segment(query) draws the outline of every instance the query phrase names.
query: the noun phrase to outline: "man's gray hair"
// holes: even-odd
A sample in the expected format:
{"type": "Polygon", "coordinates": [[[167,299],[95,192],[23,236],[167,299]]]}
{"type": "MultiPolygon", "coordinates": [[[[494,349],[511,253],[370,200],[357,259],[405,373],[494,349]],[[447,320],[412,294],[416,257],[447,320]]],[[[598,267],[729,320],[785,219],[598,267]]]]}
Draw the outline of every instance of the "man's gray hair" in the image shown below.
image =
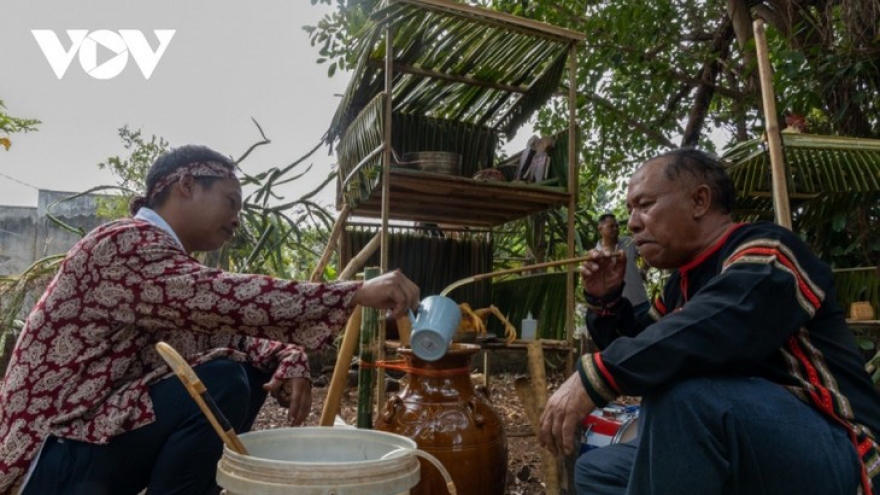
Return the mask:
{"type": "Polygon", "coordinates": [[[668,179],[674,181],[680,179],[683,174],[688,174],[699,183],[704,183],[709,186],[712,194],[712,205],[718,208],[723,213],[729,213],[734,209],[736,193],[733,182],[727,173],[723,163],[718,157],[703,151],[693,148],[681,148],[656,156],[650,160],[666,159],[665,174],[668,179]]]}

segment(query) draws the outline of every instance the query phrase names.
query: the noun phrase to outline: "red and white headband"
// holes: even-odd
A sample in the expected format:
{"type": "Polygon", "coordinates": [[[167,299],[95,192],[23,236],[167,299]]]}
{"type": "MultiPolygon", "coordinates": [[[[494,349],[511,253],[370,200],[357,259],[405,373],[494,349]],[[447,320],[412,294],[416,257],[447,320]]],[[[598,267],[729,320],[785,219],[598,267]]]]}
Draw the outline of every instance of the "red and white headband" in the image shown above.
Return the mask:
{"type": "Polygon", "coordinates": [[[178,168],[160,179],[148,193],[148,199],[151,200],[157,196],[167,187],[178,181],[181,178],[188,175],[194,177],[215,177],[225,179],[237,179],[233,168],[218,162],[194,162],[178,168]]]}

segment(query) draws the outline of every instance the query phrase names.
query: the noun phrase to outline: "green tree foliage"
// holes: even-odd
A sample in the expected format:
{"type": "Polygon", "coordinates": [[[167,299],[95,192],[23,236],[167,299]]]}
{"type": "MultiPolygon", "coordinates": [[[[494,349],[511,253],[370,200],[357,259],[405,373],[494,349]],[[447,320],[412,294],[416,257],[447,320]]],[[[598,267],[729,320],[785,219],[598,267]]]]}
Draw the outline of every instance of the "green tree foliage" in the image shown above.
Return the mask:
{"type": "MultiPolygon", "coordinates": [[[[780,123],[793,114],[806,116],[807,132],[880,139],[880,0],[678,0],[597,2],[589,0],[471,0],[464,3],[491,8],[586,33],[588,38],[578,47],[577,120],[580,131],[579,149],[583,214],[620,209],[619,194],[608,194],[608,185],[618,186],[618,193],[634,168],[648,157],[675,147],[692,145],[718,152],[739,142],[760,137],[764,130],[752,26],[753,18],[763,18],[768,26],[768,37],[780,123]]],[[[320,47],[320,62],[347,69],[352,67],[361,46],[361,37],[379,0],[333,0],[338,9],[308,28],[313,45],[320,47]]],[[[844,263],[859,264],[878,259],[880,243],[866,226],[877,223],[877,200],[840,212],[804,234],[809,238],[840,239],[834,254],[851,253],[844,263]]],[[[564,128],[568,111],[565,99],[557,99],[538,112],[535,127],[543,135],[564,128]]],[[[822,242],[823,255],[831,256],[830,243],[822,242]]],[[[311,0],[315,3],[331,4],[331,0],[311,0]]]]}
{"type": "Polygon", "coordinates": [[[117,179],[117,185],[122,194],[119,198],[110,196],[102,198],[99,202],[98,214],[101,218],[112,219],[125,217],[128,213],[128,204],[135,195],[141,193],[146,180],[146,176],[150,166],[158,156],[170,149],[170,143],[163,138],[153,135],[147,140],[142,134],[142,130],[131,130],[127,124],[118,129],[118,135],[122,141],[123,147],[130,153],[127,158],[116,156],[108,157],[106,161],[98,164],[98,168],[110,170],[117,179]]]}
{"type": "Polygon", "coordinates": [[[8,135],[21,132],[28,132],[36,130],[36,126],[41,123],[39,120],[14,117],[8,114],[3,100],[0,100],[0,145],[7,151],[11,146],[11,140],[8,135]]]}
{"type": "Polygon", "coordinates": [[[98,164],[99,169],[109,169],[118,179],[118,186],[135,191],[143,187],[149,167],[161,154],[170,149],[170,143],[163,138],[152,135],[149,140],[145,139],[140,129],[132,131],[127,124],[118,129],[118,135],[122,141],[124,149],[130,152],[128,158],[122,158],[118,156],[108,157],[106,162],[102,162],[98,164]]]}

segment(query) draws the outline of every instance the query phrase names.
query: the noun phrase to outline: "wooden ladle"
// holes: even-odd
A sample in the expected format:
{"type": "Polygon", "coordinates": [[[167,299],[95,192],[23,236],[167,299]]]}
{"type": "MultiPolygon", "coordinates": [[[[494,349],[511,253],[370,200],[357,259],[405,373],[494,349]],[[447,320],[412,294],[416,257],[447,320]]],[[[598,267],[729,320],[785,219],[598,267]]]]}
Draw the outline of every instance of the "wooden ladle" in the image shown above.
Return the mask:
{"type": "Polygon", "coordinates": [[[164,342],[158,342],[156,346],[157,351],[181,381],[188,392],[198,405],[226,446],[238,454],[248,455],[247,450],[239,439],[231,425],[222,413],[205,387],[192,368],[173,347],[164,342]]]}

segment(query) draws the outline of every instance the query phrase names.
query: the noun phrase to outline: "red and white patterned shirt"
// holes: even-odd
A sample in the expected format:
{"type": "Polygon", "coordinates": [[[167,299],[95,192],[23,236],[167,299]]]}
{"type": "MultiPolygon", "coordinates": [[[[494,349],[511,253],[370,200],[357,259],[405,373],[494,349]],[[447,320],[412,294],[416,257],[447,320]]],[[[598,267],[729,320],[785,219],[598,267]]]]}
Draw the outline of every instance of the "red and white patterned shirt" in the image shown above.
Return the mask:
{"type": "Polygon", "coordinates": [[[281,378],[307,375],[306,356],[288,341],[315,350],[323,347],[340,331],[351,314],[350,301],[360,284],[356,282],[325,284],[303,283],[250,274],[234,274],[204,266],[186,254],[172,235],[147,221],[127,219],[98,227],[71,249],[51,284],[33,309],[20,336],[0,391],[0,494],[13,493],[48,435],[102,444],[112,437],[155,421],[148,387],[173,374],[153,347],[158,341],[166,341],[193,366],[221,357],[250,363],[281,378]]]}

